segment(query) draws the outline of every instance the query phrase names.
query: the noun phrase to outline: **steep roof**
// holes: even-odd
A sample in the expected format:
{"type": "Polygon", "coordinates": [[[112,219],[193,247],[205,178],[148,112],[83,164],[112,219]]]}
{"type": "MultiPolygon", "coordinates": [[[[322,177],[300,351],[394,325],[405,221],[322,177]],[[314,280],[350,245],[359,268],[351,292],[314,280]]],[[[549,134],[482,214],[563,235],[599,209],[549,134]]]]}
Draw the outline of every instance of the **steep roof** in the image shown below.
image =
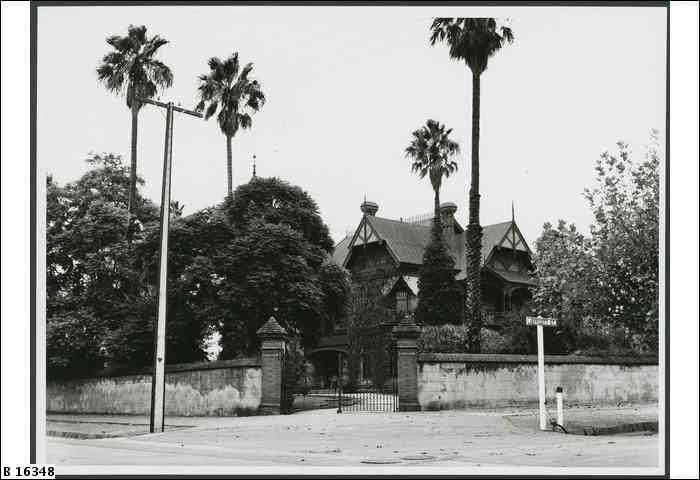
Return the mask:
{"type": "MultiPolygon", "coordinates": [[[[366,221],[369,229],[376,233],[373,238],[377,236],[386,243],[388,249],[398,262],[417,265],[422,264],[423,254],[430,240],[430,222],[424,221],[413,223],[367,215],[362,218],[366,221]]],[[[495,224],[483,226],[482,245],[482,266],[486,262],[493,249],[501,244],[515,222],[508,221],[495,224]]],[[[459,279],[464,278],[466,270],[465,245],[466,232],[457,223],[453,240],[448,246],[456,262],[456,268],[460,271],[455,278],[459,279]]],[[[335,262],[342,265],[348,260],[351,246],[357,241],[358,234],[363,226],[362,221],[354,235],[347,236],[336,245],[333,256],[335,262]]],[[[523,251],[528,251],[526,246],[518,242],[516,248],[523,251]]]]}
{"type": "Polygon", "coordinates": [[[332,257],[333,262],[339,265],[343,265],[344,261],[347,256],[349,249],[349,245],[352,239],[352,235],[346,235],[346,237],[337,244],[334,249],[332,257]]]}
{"type": "Polygon", "coordinates": [[[430,227],[372,216],[367,216],[368,223],[372,226],[382,239],[386,241],[390,249],[401,263],[421,264],[425,248],[429,244],[430,238],[430,227]]]}
{"type": "Polygon", "coordinates": [[[488,225],[482,227],[482,265],[485,264],[488,257],[495,246],[499,245],[501,241],[510,228],[512,222],[509,221],[488,225]]]}

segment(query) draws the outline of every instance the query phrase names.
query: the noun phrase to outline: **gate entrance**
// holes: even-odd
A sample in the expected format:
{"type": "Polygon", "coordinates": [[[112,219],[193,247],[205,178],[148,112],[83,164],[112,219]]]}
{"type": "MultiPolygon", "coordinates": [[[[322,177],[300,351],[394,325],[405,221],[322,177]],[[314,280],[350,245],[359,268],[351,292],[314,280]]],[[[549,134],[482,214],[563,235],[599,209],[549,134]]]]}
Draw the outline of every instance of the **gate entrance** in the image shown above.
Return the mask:
{"type": "Polygon", "coordinates": [[[305,372],[289,390],[290,406],[288,413],[294,411],[332,408],[339,412],[395,412],[399,410],[398,391],[397,358],[395,345],[391,344],[362,355],[350,353],[345,349],[316,349],[305,359],[305,372]]]}
{"type": "Polygon", "coordinates": [[[338,413],[349,412],[397,412],[399,408],[398,393],[397,358],[396,350],[393,346],[386,350],[386,354],[380,364],[372,364],[370,359],[364,356],[359,357],[359,374],[356,382],[349,382],[346,377],[336,385],[335,393],[337,397],[338,413]]]}

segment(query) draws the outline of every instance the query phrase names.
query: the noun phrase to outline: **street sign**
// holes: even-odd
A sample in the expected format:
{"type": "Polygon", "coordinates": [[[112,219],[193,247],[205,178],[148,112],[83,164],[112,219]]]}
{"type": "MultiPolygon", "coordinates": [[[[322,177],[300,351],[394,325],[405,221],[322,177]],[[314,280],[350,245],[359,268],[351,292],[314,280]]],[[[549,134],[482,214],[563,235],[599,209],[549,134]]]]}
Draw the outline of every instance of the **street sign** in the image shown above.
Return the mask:
{"type": "Polygon", "coordinates": [[[543,327],[557,327],[557,318],[532,317],[528,316],[526,319],[526,326],[537,326],[538,360],[538,382],[539,400],[540,422],[540,430],[547,430],[546,418],[545,395],[544,362],[544,342],[543,327]]]}
{"type": "Polygon", "coordinates": [[[557,327],[557,319],[555,318],[535,317],[528,316],[526,319],[526,326],[536,326],[557,327]]]}

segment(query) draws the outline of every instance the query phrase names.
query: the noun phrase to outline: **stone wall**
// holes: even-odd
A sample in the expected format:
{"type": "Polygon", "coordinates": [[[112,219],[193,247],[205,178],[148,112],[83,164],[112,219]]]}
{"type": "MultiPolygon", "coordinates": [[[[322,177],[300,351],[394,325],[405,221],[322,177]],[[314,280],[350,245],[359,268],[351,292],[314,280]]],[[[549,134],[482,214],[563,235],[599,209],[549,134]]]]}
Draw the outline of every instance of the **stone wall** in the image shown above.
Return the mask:
{"type": "MultiPolygon", "coordinates": [[[[435,353],[418,355],[417,395],[421,410],[460,409],[471,407],[498,407],[536,404],[538,400],[537,377],[537,357],[532,355],[440,354],[435,353]]],[[[545,356],[546,399],[554,403],[556,386],[562,386],[566,405],[574,405],[658,402],[659,367],[657,358],[593,357],[559,356],[545,356]]]]}
{"type": "MultiPolygon", "coordinates": [[[[171,365],[166,366],[165,414],[176,416],[226,416],[254,414],[261,404],[261,367],[259,358],[251,358],[213,362],[171,365]]],[[[126,414],[141,415],[150,415],[151,383],[151,374],[146,371],[140,371],[128,374],[112,375],[107,374],[94,378],[47,381],[47,412],[58,413],[126,414]]]]}

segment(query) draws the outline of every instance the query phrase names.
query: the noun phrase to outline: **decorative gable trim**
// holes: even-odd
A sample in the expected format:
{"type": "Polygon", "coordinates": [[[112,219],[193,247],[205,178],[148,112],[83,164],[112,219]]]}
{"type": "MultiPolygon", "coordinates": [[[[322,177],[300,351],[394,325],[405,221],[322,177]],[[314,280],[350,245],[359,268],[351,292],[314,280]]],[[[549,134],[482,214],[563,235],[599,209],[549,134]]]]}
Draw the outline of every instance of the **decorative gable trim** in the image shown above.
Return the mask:
{"type": "Polygon", "coordinates": [[[516,224],[513,221],[502,238],[497,246],[513,249],[516,249],[520,244],[526,250],[528,254],[531,254],[531,250],[529,248],[516,224]]]}
{"type": "Polygon", "coordinates": [[[513,220],[510,225],[498,243],[488,254],[484,262],[484,266],[489,264],[496,248],[503,248],[515,250],[519,246],[524,248],[530,259],[532,252],[516,224],[513,220]]]}
{"type": "Polygon", "coordinates": [[[397,256],[387,241],[381,237],[379,233],[370,222],[367,215],[364,215],[354,234],[348,246],[348,253],[343,262],[343,267],[347,267],[350,260],[355,246],[366,245],[369,243],[376,242],[380,245],[384,245],[392,258],[396,264],[400,264],[397,256]]]}

